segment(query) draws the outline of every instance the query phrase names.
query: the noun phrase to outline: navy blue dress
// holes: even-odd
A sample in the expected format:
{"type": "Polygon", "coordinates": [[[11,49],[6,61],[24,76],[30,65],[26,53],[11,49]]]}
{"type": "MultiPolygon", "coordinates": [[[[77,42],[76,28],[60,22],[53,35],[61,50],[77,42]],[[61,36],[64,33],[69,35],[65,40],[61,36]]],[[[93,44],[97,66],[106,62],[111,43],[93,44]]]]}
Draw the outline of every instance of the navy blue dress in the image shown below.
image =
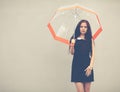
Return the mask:
{"type": "Polygon", "coordinates": [[[89,57],[90,53],[89,55],[90,47],[90,45],[88,41],[84,39],[76,39],[76,41],[74,47],[74,52],[72,64],[71,73],[71,82],[93,82],[94,80],[94,73],[93,68],[90,75],[88,76],[85,75],[86,70],[85,72],[84,70],[89,66],[90,62],[90,55],[89,57]]]}

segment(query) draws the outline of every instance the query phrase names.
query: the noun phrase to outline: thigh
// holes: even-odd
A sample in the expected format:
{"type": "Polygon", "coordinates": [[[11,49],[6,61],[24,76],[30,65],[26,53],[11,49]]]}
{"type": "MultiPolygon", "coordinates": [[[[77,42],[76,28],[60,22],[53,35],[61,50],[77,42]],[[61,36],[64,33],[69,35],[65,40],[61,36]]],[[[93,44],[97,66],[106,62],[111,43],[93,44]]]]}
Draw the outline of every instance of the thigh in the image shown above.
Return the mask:
{"type": "Polygon", "coordinates": [[[84,88],[85,92],[90,92],[91,82],[88,82],[84,83],[84,88]]]}
{"type": "Polygon", "coordinates": [[[76,85],[77,92],[84,92],[84,84],[81,82],[75,82],[75,87],[76,85]]]}

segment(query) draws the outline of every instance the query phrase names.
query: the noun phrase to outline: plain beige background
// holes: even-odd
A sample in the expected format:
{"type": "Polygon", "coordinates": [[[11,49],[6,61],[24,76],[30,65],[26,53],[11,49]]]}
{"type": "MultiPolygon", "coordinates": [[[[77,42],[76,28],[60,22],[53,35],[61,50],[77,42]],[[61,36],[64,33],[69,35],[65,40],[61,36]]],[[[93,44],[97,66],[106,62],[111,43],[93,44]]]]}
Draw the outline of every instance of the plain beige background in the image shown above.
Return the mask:
{"type": "Polygon", "coordinates": [[[47,27],[47,23],[57,8],[61,6],[75,4],[73,3],[78,3],[83,6],[90,8],[97,12],[100,18],[102,26],[103,26],[103,30],[99,36],[95,41],[96,46],[95,47],[95,64],[94,68],[95,74],[95,80],[91,87],[91,92],[120,92],[120,84],[119,86],[120,78],[120,73],[119,69],[120,63],[120,39],[119,41],[120,33],[120,11],[119,13],[120,7],[120,0],[62,0],[0,0],[0,92],[76,92],[76,89],[73,83],[70,82],[71,66],[72,60],[72,56],[68,52],[68,46],[59,42],[54,40],[47,27]]]}

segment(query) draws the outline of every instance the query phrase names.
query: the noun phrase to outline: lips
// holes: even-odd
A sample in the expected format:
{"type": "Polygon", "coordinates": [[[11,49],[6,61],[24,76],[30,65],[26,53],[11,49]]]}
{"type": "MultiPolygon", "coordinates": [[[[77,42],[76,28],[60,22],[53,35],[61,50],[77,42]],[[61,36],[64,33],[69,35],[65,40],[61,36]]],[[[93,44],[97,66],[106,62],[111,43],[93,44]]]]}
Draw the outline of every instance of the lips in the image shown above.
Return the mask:
{"type": "Polygon", "coordinates": [[[86,32],[84,30],[81,32],[86,32]]]}

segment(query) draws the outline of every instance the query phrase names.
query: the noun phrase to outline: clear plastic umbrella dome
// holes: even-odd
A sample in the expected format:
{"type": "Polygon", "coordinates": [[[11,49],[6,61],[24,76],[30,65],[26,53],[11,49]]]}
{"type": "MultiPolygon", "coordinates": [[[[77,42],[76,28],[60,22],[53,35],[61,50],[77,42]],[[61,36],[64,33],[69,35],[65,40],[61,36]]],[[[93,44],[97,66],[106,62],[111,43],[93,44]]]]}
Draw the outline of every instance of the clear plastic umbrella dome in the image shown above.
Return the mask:
{"type": "Polygon", "coordinates": [[[51,19],[48,24],[48,27],[50,31],[54,38],[55,39],[66,44],[69,44],[69,40],[74,33],[76,27],[79,21],[83,20],[84,19],[89,21],[91,27],[92,33],[93,38],[96,39],[96,38],[100,33],[102,30],[102,26],[101,26],[99,18],[97,14],[92,10],[86,8],[77,4],[73,4],[75,5],[61,7],[56,10],[55,13],[51,19]]]}

